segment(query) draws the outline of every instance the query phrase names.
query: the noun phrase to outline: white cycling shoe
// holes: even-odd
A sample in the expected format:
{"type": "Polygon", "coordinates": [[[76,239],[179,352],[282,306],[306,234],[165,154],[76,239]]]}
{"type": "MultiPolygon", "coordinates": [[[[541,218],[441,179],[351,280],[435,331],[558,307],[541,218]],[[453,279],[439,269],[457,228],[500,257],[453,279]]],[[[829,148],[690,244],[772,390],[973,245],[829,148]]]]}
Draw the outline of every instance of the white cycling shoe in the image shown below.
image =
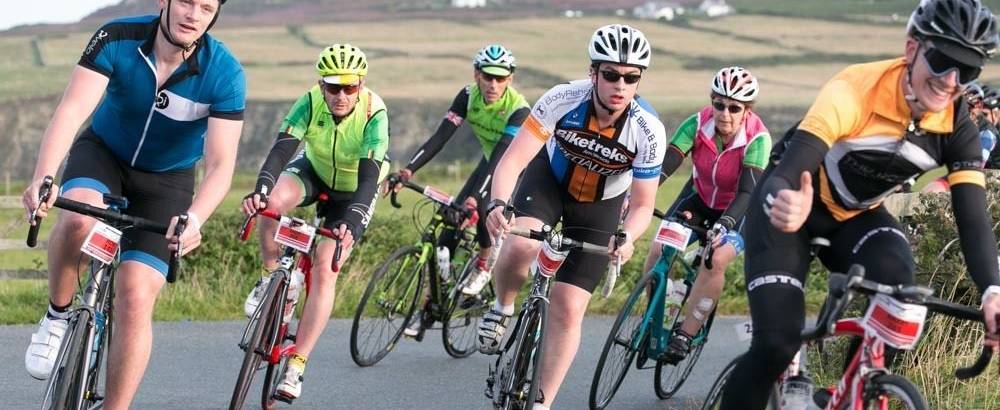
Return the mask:
{"type": "Polygon", "coordinates": [[[25,366],[28,373],[35,379],[44,380],[50,376],[68,326],[68,319],[51,319],[46,314],[40,322],[39,330],[32,334],[30,344],[25,354],[25,366]]]}
{"type": "Polygon", "coordinates": [[[249,318],[253,316],[261,302],[267,290],[270,279],[270,276],[265,276],[260,278],[253,289],[247,297],[245,301],[244,308],[246,316],[249,318]]]}

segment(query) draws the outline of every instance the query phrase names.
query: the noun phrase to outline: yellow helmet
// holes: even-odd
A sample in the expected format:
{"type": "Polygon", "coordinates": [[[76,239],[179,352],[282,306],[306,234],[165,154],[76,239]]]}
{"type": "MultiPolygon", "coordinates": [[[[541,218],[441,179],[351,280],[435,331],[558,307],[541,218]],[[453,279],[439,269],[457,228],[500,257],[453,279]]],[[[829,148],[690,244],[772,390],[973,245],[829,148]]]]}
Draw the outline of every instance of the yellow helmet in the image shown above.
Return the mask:
{"type": "Polygon", "coordinates": [[[344,43],[346,44],[335,44],[328,47],[321,51],[318,58],[316,66],[318,75],[323,78],[324,82],[332,84],[355,84],[359,82],[361,78],[367,75],[368,69],[367,61],[364,53],[357,47],[344,43]]]}

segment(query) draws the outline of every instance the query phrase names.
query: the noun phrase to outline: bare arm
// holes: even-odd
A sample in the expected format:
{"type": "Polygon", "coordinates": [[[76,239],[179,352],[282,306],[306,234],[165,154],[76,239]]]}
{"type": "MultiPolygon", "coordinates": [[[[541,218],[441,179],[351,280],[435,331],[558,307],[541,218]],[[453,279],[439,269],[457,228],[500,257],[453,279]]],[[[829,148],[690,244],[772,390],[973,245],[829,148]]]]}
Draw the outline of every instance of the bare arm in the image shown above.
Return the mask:
{"type": "Polygon", "coordinates": [[[491,198],[497,198],[509,202],[520,172],[526,168],[528,164],[543,147],[545,142],[522,128],[506,150],[494,170],[491,188],[491,198]]]}
{"type": "Polygon", "coordinates": [[[198,188],[197,192],[189,211],[194,213],[203,221],[207,219],[221,202],[229,190],[234,170],[239,138],[242,130],[243,121],[226,120],[212,117],[208,121],[208,126],[206,134],[205,153],[204,159],[206,171],[204,179],[198,188]]]}

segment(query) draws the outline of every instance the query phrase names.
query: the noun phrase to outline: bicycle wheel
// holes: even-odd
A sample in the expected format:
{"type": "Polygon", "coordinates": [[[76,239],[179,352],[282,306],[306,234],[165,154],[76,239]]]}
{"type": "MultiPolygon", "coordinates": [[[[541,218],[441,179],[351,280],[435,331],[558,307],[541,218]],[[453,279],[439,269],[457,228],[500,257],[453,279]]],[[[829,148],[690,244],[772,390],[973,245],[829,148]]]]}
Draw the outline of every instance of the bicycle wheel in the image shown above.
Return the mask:
{"type": "Polygon", "coordinates": [[[899,375],[891,374],[882,374],[874,377],[864,396],[864,409],[882,409],[886,408],[893,409],[924,410],[928,408],[927,403],[917,387],[907,379],[899,375]]]}
{"type": "MultiPolygon", "coordinates": [[[[701,408],[703,410],[712,410],[719,409],[721,405],[722,397],[725,387],[735,368],[745,354],[741,354],[732,360],[719,374],[713,384],[701,408]]],[[[771,410],[780,410],[780,386],[777,382],[772,386],[767,408],[771,410]]]]}
{"type": "Polygon", "coordinates": [[[603,409],[608,405],[620,386],[628,370],[640,347],[645,345],[642,341],[647,330],[642,327],[650,302],[650,287],[655,286],[653,274],[646,274],[638,282],[623,306],[607,337],[599,360],[594,375],[590,390],[589,405],[591,409],[603,409]]]}
{"type": "Polygon", "coordinates": [[[89,353],[86,349],[91,323],[91,311],[80,308],[69,320],[67,330],[50,377],[41,408],[54,410],[77,409],[82,407],[84,379],[86,375],[84,363],[89,353]]]}
{"type": "Polygon", "coordinates": [[[498,381],[500,389],[499,394],[494,394],[494,404],[496,408],[506,410],[527,410],[532,408],[537,398],[541,397],[539,390],[538,374],[543,353],[543,330],[545,326],[547,311],[547,304],[539,299],[525,309],[520,325],[516,327],[516,335],[512,345],[513,350],[504,352],[506,359],[498,381]]]}
{"type": "Polygon", "coordinates": [[[245,345],[241,345],[245,354],[232,396],[229,408],[233,410],[242,408],[256,372],[259,368],[265,355],[269,354],[272,346],[269,340],[275,326],[281,323],[282,312],[282,301],[280,297],[287,287],[287,272],[279,271],[273,274],[263,299],[257,310],[251,318],[244,336],[245,345]]]}
{"type": "Polygon", "coordinates": [[[275,408],[277,399],[275,395],[277,388],[281,382],[284,374],[287,368],[288,356],[283,355],[277,364],[268,364],[265,375],[262,391],[262,408],[266,410],[270,410],[275,408]]]}
{"type": "Polygon", "coordinates": [[[384,262],[377,268],[362,297],[356,310],[351,331],[350,346],[352,358],[357,365],[364,367],[373,365],[386,356],[395,346],[416,307],[423,285],[426,260],[421,260],[422,248],[415,246],[400,247],[384,262]]]}
{"type": "Polygon", "coordinates": [[[477,269],[475,257],[470,257],[451,292],[448,312],[443,320],[442,339],[445,350],[451,356],[457,358],[467,357],[476,351],[476,342],[477,330],[483,314],[489,309],[495,298],[493,286],[488,283],[478,295],[471,296],[463,294],[458,288],[458,284],[464,283],[477,269]]]}
{"type": "Polygon", "coordinates": [[[715,311],[713,311],[706,322],[703,331],[699,332],[700,339],[696,338],[691,350],[683,360],[674,365],[661,361],[657,361],[654,377],[654,388],[657,396],[661,399],[669,399],[677,392],[689,376],[695,365],[707,341],[707,337],[713,323],[715,311]]]}

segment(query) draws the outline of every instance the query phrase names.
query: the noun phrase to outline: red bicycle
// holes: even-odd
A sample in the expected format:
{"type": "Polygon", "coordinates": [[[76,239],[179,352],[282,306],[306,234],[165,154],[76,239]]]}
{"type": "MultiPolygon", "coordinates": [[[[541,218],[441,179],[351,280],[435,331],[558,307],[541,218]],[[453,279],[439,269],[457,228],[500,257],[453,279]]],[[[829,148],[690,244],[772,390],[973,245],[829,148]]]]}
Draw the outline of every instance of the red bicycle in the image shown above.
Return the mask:
{"type": "MultiPolygon", "coordinates": [[[[309,253],[312,249],[317,235],[336,240],[336,250],[332,268],[337,272],[341,253],[340,240],[328,229],[307,224],[301,219],[284,216],[265,208],[247,218],[241,229],[240,236],[242,240],[248,239],[258,215],[274,219],[280,223],[275,239],[283,248],[278,268],[269,274],[270,281],[262,301],[248,322],[238,345],[245,353],[241,369],[231,398],[230,409],[241,409],[246,398],[256,372],[267,365],[262,389],[261,406],[266,409],[273,409],[277,400],[289,401],[282,396],[275,393],[286,368],[288,358],[295,349],[295,333],[291,324],[300,293],[294,284],[304,284],[305,295],[307,299],[310,289],[312,260],[309,253]]],[[[321,196],[320,205],[326,200],[321,196]]]]}
{"type": "MultiPolygon", "coordinates": [[[[901,349],[913,349],[922,333],[925,315],[929,311],[968,321],[983,323],[982,313],[979,309],[955,303],[932,296],[933,289],[917,285],[891,286],[864,279],[864,267],[854,264],[847,274],[831,273],[829,279],[829,292],[815,326],[802,332],[803,346],[789,367],[781,376],[772,389],[768,407],[774,409],[816,408],[835,409],[907,409],[920,410],[929,408],[918,387],[903,376],[891,373],[885,363],[885,345],[901,349]],[[805,347],[822,343],[824,339],[843,336],[861,337],[861,346],[857,348],[836,387],[823,391],[816,395],[811,394],[812,384],[806,365],[805,347]],[[870,302],[864,317],[840,319],[843,312],[855,295],[867,295],[870,302]]],[[[720,374],[706,399],[703,409],[719,408],[725,384],[742,355],[733,360],[720,374]]],[[[962,380],[977,376],[983,372],[992,359],[993,349],[984,346],[974,365],[955,370],[955,377],[962,380]]]]}

